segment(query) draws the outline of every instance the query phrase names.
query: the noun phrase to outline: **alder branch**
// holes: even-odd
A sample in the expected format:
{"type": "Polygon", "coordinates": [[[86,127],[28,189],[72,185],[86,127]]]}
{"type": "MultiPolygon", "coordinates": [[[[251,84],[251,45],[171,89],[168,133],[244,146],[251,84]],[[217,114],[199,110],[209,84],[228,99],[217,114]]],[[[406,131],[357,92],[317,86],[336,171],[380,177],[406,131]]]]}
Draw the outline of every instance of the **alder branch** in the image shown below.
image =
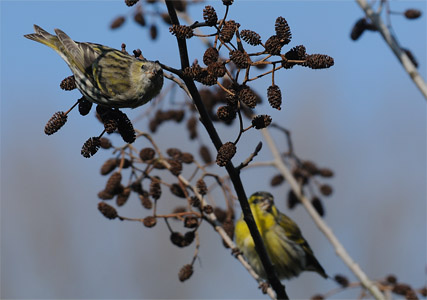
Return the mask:
{"type": "MultiPolygon", "coordinates": [[[[278,278],[266,250],[252,214],[242,182],[239,173],[230,161],[225,167],[229,175],[239,200],[242,210],[243,215],[255,244],[255,248],[259,256],[268,277],[268,281],[276,293],[278,299],[289,299],[284,287],[278,278]]],[[[193,101],[200,115],[200,119],[205,128],[208,133],[210,138],[217,150],[222,146],[221,140],[203,104],[197,88],[193,80],[189,77],[183,76],[182,78],[186,85],[193,99],[193,101]]],[[[189,67],[189,61],[186,40],[177,37],[177,41],[179,50],[181,65],[181,71],[189,67]]],[[[166,0],[167,9],[172,22],[175,25],[180,25],[172,0],[166,0]]]]}
{"type": "Polygon", "coordinates": [[[366,15],[371,21],[374,26],[375,26],[391,49],[401,63],[405,70],[414,82],[426,100],[427,100],[427,86],[425,82],[408,56],[402,49],[397,41],[396,37],[394,36],[383,22],[381,18],[379,13],[374,12],[370,4],[365,0],[356,0],[357,4],[362,8],[366,15]]]}
{"type": "Polygon", "coordinates": [[[317,212],[310,202],[302,193],[299,185],[289,169],[284,163],[275,143],[268,130],[263,128],[262,133],[267,144],[274,158],[275,166],[290,185],[294,193],[299,199],[317,226],[330,242],[334,248],[336,253],[356,276],[364,287],[372,294],[375,299],[380,300],[385,300],[385,297],[378,288],[367,276],[358,265],[351,257],[335,235],[330,227],[325,222],[317,212]]]}

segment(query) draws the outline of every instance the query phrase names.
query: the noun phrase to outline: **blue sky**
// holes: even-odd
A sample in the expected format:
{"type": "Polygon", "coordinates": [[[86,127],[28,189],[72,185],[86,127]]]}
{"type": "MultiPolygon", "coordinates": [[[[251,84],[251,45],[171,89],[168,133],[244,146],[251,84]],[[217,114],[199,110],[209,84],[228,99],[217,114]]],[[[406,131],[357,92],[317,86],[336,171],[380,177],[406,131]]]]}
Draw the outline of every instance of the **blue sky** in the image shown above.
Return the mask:
{"type": "MultiPolygon", "coordinates": [[[[70,73],[68,66],[51,49],[24,38],[24,34],[33,32],[33,23],[49,31],[59,27],[77,41],[90,41],[118,48],[124,41],[130,50],[140,48],[148,59],[157,60],[174,67],[179,67],[176,43],[161,20],[151,17],[147,19],[159,25],[159,39],[151,42],[147,31],[131,21],[132,11],[121,1],[1,1],[1,248],[1,298],[263,298],[257,286],[228,252],[208,225],[202,227],[200,261],[196,262],[194,277],[182,284],[176,279],[179,268],[191,260],[193,249],[178,249],[171,244],[164,223],[148,230],[138,223],[112,222],[102,217],[97,210],[97,192],[103,188],[106,178],[99,176],[99,167],[111,154],[104,152],[85,160],[80,154],[81,145],[89,137],[99,134],[102,128],[91,112],[86,118],[72,112],[66,127],[48,138],[43,132],[44,125],[54,112],[67,109],[80,97],[78,91],[66,92],[59,89],[59,82],[70,73]],[[107,27],[118,14],[131,17],[122,28],[112,31],[107,27]]],[[[425,283],[426,223],[426,102],[378,33],[366,32],[358,42],[349,40],[349,33],[356,20],[363,14],[354,1],[235,1],[229,13],[244,28],[255,30],[265,39],[274,32],[274,21],[277,16],[286,17],[294,37],[289,46],[305,45],[308,53],[325,53],[335,58],[335,65],[328,70],[292,69],[275,75],[285,95],[283,109],[277,113],[263,105],[258,112],[271,114],[274,120],[291,130],[297,152],[301,157],[331,168],[337,173],[332,181],[334,195],[324,201],[327,212],[325,219],[359,265],[374,279],[395,272],[401,281],[420,287],[425,283]]],[[[321,263],[329,274],[343,273],[355,280],[302,208],[288,212],[284,202],[284,189],[271,189],[281,209],[297,221],[321,263]]],[[[402,46],[410,49],[418,59],[421,75],[426,79],[426,17],[412,21],[393,14],[392,24],[402,46]]],[[[287,283],[290,297],[306,298],[335,286],[315,274],[307,273],[287,283]]],[[[164,148],[180,146],[185,150],[197,152],[198,143],[181,142],[188,135],[168,125],[157,133],[158,143],[164,148]]],[[[243,173],[242,177],[249,193],[267,189],[272,169],[262,168],[243,173]]],[[[243,135],[240,149],[244,149],[235,162],[245,158],[262,135],[243,135]]],[[[424,1],[399,1],[390,3],[394,12],[416,7],[427,13],[424,1]]],[[[204,46],[195,38],[189,42],[190,60],[202,59],[204,46]]],[[[147,214],[134,198],[125,210],[130,216],[141,217],[147,214]]],[[[234,139],[238,131],[219,126],[219,133],[224,141],[234,139]]],[[[203,5],[195,5],[189,9],[193,20],[201,20],[203,5]]],[[[265,78],[252,85],[261,95],[270,82],[265,78]]],[[[269,160],[271,156],[265,147],[258,160],[269,160]]],[[[209,2],[221,14],[223,7],[221,1],[209,2]]],[[[135,118],[146,109],[126,111],[135,118]]],[[[336,296],[354,298],[358,293],[350,292],[336,296]]],[[[276,135],[277,144],[284,147],[283,137],[276,135]]],[[[138,127],[145,131],[146,122],[139,122],[138,127]]]]}

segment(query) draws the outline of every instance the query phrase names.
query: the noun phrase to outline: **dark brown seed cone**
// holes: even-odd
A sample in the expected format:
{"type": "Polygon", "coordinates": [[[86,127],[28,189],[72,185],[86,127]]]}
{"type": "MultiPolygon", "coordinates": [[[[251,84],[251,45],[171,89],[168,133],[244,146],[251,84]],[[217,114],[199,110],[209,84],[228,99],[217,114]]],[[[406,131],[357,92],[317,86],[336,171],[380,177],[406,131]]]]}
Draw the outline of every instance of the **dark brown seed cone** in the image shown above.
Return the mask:
{"type": "Polygon", "coordinates": [[[160,159],[155,159],[153,163],[153,167],[156,169],[163,170],[161,169],[166,169],[166,168],[163,163],[162,163],[160,159]]]}
{"type": "Polygon", "coordinates": [[[319,69],[328,68],[334,65],[334,59],[331,57],[327,55],[321,54],[310,54],[312,55],[307,55],[306,62],[302,65],[314,69],[319,69]]]}
{"type": "Polygon", "coordinates": [[[291,40],[292,34],[291,36],[290,28],[286,20],[282,17],[278,17],[276,20],[275,24],[275,28],[276,34],[282,41],[283,46],[284,45],[288,44],[291,40]]]}
{"type": "Polygon", "coordinates": [[[222,77],[226,74],[226,70],[225,63],[220,61],[212,63],[207,67],[207,71],[209,74],[210,75],[215,78],[215,83],[217,82],[217,78],[221,78],[222,77]]]}
{"type": "Polygon", "coordinates": [[[228,218],[223,223],[223,227],[225,231],[232,240],[234,237],[234,223],[232,219],[228,218]]]}
{"type": "Polygon", "coordinates": [[[191,67],[184,70],[184,74],[187,76],[192,78],[193,79],[197,80],[201,78],[202,78],[203,68],[197,63],[193,63],[191,67]]]}
{"type": "Polygon", "coordinates": [[[212,47],[211,47],[207,49],[204,54],[203,59],[204,64],[207,66],[217,61],[219,57],[219,54],[216,48],[212,47]]]}
{"type": "Polygon", "coordinates": [[[280,55],[281,49],[283,45],[280,38],[278,36],[274,35],[273,35],[266,41],[265,45],[265,49],[266,53],[273,55],[280,55]]]}
{"type": "Polygon", "coordinates": [[[127,19],[123,16],[120,16],[113,20],[114,21],[110,24],[110,28],[112,29],[116,29],[122,26],[126,20],[127,19]]]}
{"type": "Polygon", "coordinates": [[[303,185],[307,184],[308,183],[308,179],[311,175],[309,174],[303,169],[299,167],[297,167],[292,170],[292,173],[296,180],[303,185]]]}
{"type": "Polygon", "coordinates": [[[240,33],[241,38],[247,43],[253,46],[256,46],[261,44],[261,38],[259,34],[253,31],[249,30],[242,30],[240,33]]]}
{"type": "Polygon", "coordinates": [[[311,161],[307,160],[305,161],[303,161],[301,165],[301,168],[308,172],[310,175],[314,175],[318,174],[319,170],[315,163],[311,161]]]}
{"type": "Polygon", "coordinates": [[[173,175],[178,176],[179,176],[182,170],[182,163],[176,160],[173,160],[169,159],[168,162],[170,165],[170,171],[173,175]]]}
{"type": "Polygon", "coordinates": [[[301,45],[297,45],[299,46],[294,47],[285,54],[285,58],[282,62],[282,66],[286,69],[290,69],[297,63],[289,62],[287,61],[292,60],[305,60],[306,58],[306,50],[305,46],[301,45]]]}
{"type": "Polygon", "coordinates": [[[126,143],[132,143],[134,142],[136,138],[136,134],[133,126],[127,115],[122,112],[118,110],[114,111],[117,117],[117,122],[118,128],[117,126],[118,131],[122,138],[126,143]]]}
{"type": "Polygon", "coordinates": [[[345,276],[338,274],[334,276],[335,283],[336,281],[340,286],[344,288],[349,286],[349,281],[345,276]]]}
{"type": "Polygon", "coordinates": [[[319,294],[317,294],[313,296],[309,299],[314,300],[323,300],[325,299],[323,295],[319,294]]]}
{"type": "Polygon", "coordinates": [[[276,186],[280,185],[284,182],[284,178],[283,175],[279,174],[276,175],[271,179],[270,184],[272,186],[276,186]]]}
{"type": "Polygon", "coordinates": [[[156,132],[158,127],[160,124],[160,122],[158,120],[154,119],[150,121],[149,124],[149,128],[152,133],[155,133],[156,132]]]}
{"type": "Polygon", "coordinates": [[[181,159],[182,154],[181,150],[180,150],[177,148],[168,148],[166,151],[166,152],[169,156],[170,157],[174,159],[179,160],[181,159]]]}
{"type": "Polygon", "coordinates": [[[197,128],[198,121],[196,117],[192,117],[188,119],[186,126],[189,132],[189,136],[190,140],[196,139],[198,135],[197,128]]]}
{"type": "Polygon", "coordinates": [[[229,54],[230,58],[237,67],[241,69],[246,69],[250,64],[250,59],[249,55],[245,52],[244,52],[237,50],[232,50],[229,54]]]}
{"type": "Polygon", "coordinates": [[[183,110],[176,110],[174,111],[174,115],[173,119],[178,123],[182,122],[185,116],[185,111],[183,110]]]}
{"type": "Polygon", "coordinates": [[[322,195],[326,196],[330,196],[332,194],[333,190],[331,186],[326,184],[324,184],[320,186],[320,191],[322,194],[322,195]]]}
{"type": "Polygon", "coordinates": [[[238,99],[238,92],[235,90],[231,88],[228,90],[233,93],[231,94],[227,92],[225,98],[225,100],[227,104],[228,105],[236,109],[237,109],[238,99]]]}
{"type": "Polygon", "coordinates": [[[199,150],[199,153],[201,157],[205,164],[209,164],[213,162],[212,156],[210,152],[208,147],[204,145],[202,145],[199,150]]]}
{"type": "Polygon", "coordinates": [[[108,191],[103,190],[101,191],[97,194],[98,198],[100,198],[102,200],[110,200],[114,198],[114,195],[107,192],[108,191]]]}
{"type": "Polygon", "coordinates": [[[188,164],[190,164],[194,162],[194,158],[192,154],[187,152],[183,153],[182,154],[181,159],[183,163],[188,164]]]}
{"type": "Polygon", "coordinates": [[[411,289],[412,290],[407,291],[405,295],[405,299],[408,300],[417,300],[419,299],[415,291],[411,289]]]}
{"type": "MultiPolygon", "coordinates": [[[[172,212],[172,214],[176,214],[186,212],[187,210],[187,208],[183,206],[178,206],[174,208],[172,212]]],[[[178,220],[177,216],[176,218],[175,216],[174,218],[178,220]]]]}
{"type": "Polygon", "coordinates": [[[219,207],[215,207],[214,209],[214,213],[217,219],[220,223],[222,223],[226,220],[227,216],[227,212],[221,208],[219,207]]]}
{"type": "Polygon", "coordinates": [[[110,149],[112,147],[112,143],[111,142],[108,138],[102,137],[100,139],[100,147],[104,149],[110,149]]]}
{"type": "Polygon", "coordinates": [[[214,212],[212,211],[214,211],[212,206],[210,205],[205,205],[203,208],[203,212],[207,214],[210,214],[214,212]]]}
{"type": "Polygon", "coordinates": [[[321,201],[318,197],[313,197],[313,200],[312,198],[311,203],[317,212],[321,217],[324,217],[325,213],[325,211],[323,205],[321,201]]]}
{"type": "Polygon", "coordinates": [[[405,17],[408,19],[416,19],[420,17],[422,13],[421,12],[420,10],[414,9],[407,9],[404,13],[405,17]]]}
{"type": "MultiPolygon", "coordinates": [[[[234,224],[233,220],[228,218],[223,222],[222,226],[224,230],[231,239],[233,240],[234,236],[234,224]]],[[[228,245],[223,241],[224,246],[227,248],[228,248],[228,245]]]]}
{"type": "MultiPolygon", "coordinates": [[[[142,51],[140,49],[137,49],[133,50],[134,57],[136,58],[140,58],[142,55],[142,51]]],[[[123,46],[124,45],[126,44],[122,44],[122,48],[123,46]]]]}
{"type": "Polygon", "coordinates": [[[183,190],[179,184],[177,183],[175,183],[171,185],[170,188],[171,193],[180,198],[186,198],[185,194],[183,190]]]}
{"type": "Polygon", "coordinates": [[[277,110],[281,110],[282,98],[281,90],[280,90],[279,86],[275,85],[272,85],[268,87],[267,91],[267,95],[268,101],[271,107],[277,109],[277,110]]]}
{"type": "Polygon", "coordinates": [[[184,218],[184,227],[189,228],[196,228],[198,225],[198,219],[196,217],[192,216],[188,216],[184,218]]]}
{"type": "Polygon", "coordinates": [[[272,118],[268,115],[258,115],[252,119],[252,126],[256,129],[261,129],[265,128],[271,124],[272,118]]]}
{"type": "Polygon", "coordinates": [[[120,187],[121,189],[121,184],[122,176],[120,172],[114,172],[109,178],[106,184],[105,191],[109,193],[115,195],[119,193],[117,192],[121,192],[120,187]]]}
{"type": "Polygon", "coordinates": [[[208,26],[213,26],[217,24],[218,18],[215,9],[211,6],[205,6],[204,10],[203,11],[203,17],[205,21],[208,26]]]}
{"type": "MultiPolygon", "coordinates": [[[[131,165],[132,167],[132,161],[130,159],[124,158],[123,160],[123,164],[122,168],[125,169],[130,167],[131,165]]],[[[118,159],[117,165],[118,164],[119,166],[121,162],[122,161],[118,159]]]]}
{"type": "Polygon", "coordinates": [[[237,28],[238,28],[238,23],[237,23],[233,20],[228,20],[230,21],[225,21],[220,33],[220,39],[225,43],[227,43],[231,41],[237,28]]]}
{"type": "Polygon", "coordinates": [[[334,176],[334,175],[333,171],[327,168],[323,168],[318,170],[318,174],[322,177],[329,178],[334,176]]]}
{"type": "Polygon", "coordinates": [[[158,30],[156,25],[154,24],[153,23],[150,27],[150,36],[152,40],[156,40],[158,34],[158,30]]]}
{"type": "Polygon", "coordinates": [[[179,25],[173,24],[169,29],[170,32],[178,38],[181,39],[190,39],[193,35],[193,29],[190,27],[186,25],[179,25]]]}
{"type": "Polygon", "coordinates": [[[227,6],[229,6],[233,4],[234,0],[222,0],[223,4],[227,6]]]}
{"type": "Polygon", "coordinates": [[[413,289],[407,284],[401,283],[397,283],[393,288],[392,292],[399,295],[406,295],[407,292],[413,289]]]}
{"type": "Polygon", "coordinates": [[[201,195],[206,195],[207,193],[207,187],[205,182],[202,178],[200,179],[196,182],[196,186],[198,191],[201,195]]]}
{"type": "Polygon", "coordinates": [[[60,111],[58,111],[51,117],[45,126],[44,131],[46,135],[50,135],[56,132],[65,124],[67,120],[67,116],[64,112],[60,111]]]}
{"type": "Polygon", "coordinates": [[[152,160],[155,156],[155,150],[149,147],[145,148],[144,148],[140,151],[139,156],[141,159],[141,160],[145,162],[148,161],[152,160]]]}
{"type": "Polygon", "coordinates": [[[130,7],[131,6],[135,5],[139,0],[125,0],[125,4],[130,7]]]}
{"type": "Polygon", "coordinates": [[[88,114],[90,111],[93,105],[93,103],[85,98],[86,97],[81,97],[78,101],[78,108],[80,115],[84,116],[88,114]]]}
{"type": "Polygon", "coordinates": [[[239,92],[238,95],[238,99],[249,107],[254,109],[257,103],[257,98],[255,93],[247,86],[242,86],[242,88],[239,92]]]}
{"type": "Polygon", "coordinates": [[[133,182],[132,182],[130,186],[133,192],[137,193],[142,195],[142,194],[146,193],[147,195],[149,194],[145,191],[143,189],[141,181],[135,181],[133,182]]]}
{"type": "Polygon", "coordinates": [[[235,155],[236,151],[236,146],[231,142],[226,142],[226,143],[222,145],[218,151],[216,162],[220,167],[224,167],[227,163],[231,161],[232,157],[235,155]]]}
{"type": "Polygon", "coordinates": [[[366,19],[364,18],[360,18],[362,19],[357,20],[352,29],[350,36],[353,41],[358,40],[365,30],[375,30],[375,28],[372,24],[368,23],[366,19]]]}
{"type": "Polygon", "coordinates": [[[415,67],[418,68],[418,62],[413,54],[410,50],[405,48],[401,48],[402,51],[404,51],[415,67]]]}
{"type": "Polygon", "coordinates": [[[396,284],[397,282],[397,277],[395,275],[391,274],[386,277],[386,281],[391,284],[396,284]]]}
{"type": "Polygon", "coordinates": [[[122,189],[121,193],[118,194],[116,199],[116,203],[119,207],[124,205],[127,201],[129,197],[131,192],[131,188],[130,187],[126,187],[122,189]]]}
{"type": "Polygon", "coordinates": [[[110,134],[114,132],[115,132],[118,127],[118,124],[116,120],[114,119],[109,119],[104,122],[104,128],[107,133],[110,134]]]}
{"type": "Polygon", "coordinates": [[[151,209],[153,205],[152,201],[149,199],[148,194],[149,193],[143,193],[145,194],[140,194],[139,196],[142,206],[147,209],[151,209]]]}
{"type": "Polygon", "coordinates": [[[184,241],[183,246],[185,247],[189,245],[193,242],[195,238],[195,234],[194,231],[188,231],[190,232],[186,232],[184,236],[184,241]]]}
{"type": "Polygon", "coordinates": [[[204,71],[203,74],[203,76],[198,80],[197,81],[207,86],[212,86],[216,84],[217,82],[217,77],[214,76],[210,74],[209,75],[207,71],[204,71]]]}
{"type": "Polygon", "coordinates": [[[172,232],[170,236],[170,239],[173,244],[179,247],[184,247],[184,237],[181,233],[177,232],[172,232]]]}
{"type": "Polygon", "coordinates": [[[98,137],[91,137],[86,141],[82,147],[81,151],[81,155],[86,158],[88,158],[96,154],[100,146],[100,142],[98,137]]]}
{"type": "Polygon", "coordinates": [[[106,160],[102,166],[101,167],[100,171],[101,175],[106,175],[112,172],[117,166],[117,158],[111,158],[107,160],[106,160]]]}
{"type": "Polygon", "coordinates": [[[60,88],[67,91],[73,90],[77,88],[75,81],[74,74],[73,76],[69,76],[62,80],[62,82],[60,84],[60,88]]]}
{"type": "Polygon", "coordinates": [[[289,209],[293,209],[296,205],[300,203],[300,202],[298,198],[293,191],[294,190],[290,190],[288,193],[287,201],[287,205],[289,209]]]}
{"type": "Polygon", "coordinates": [[[178,274],[178,277],[181,282],[183,282],[187,280],[192,276],[193,272],[193,266],[190,264],[185,264],[180,270],[178,274]]]}
{"type": "Polygon", "coordinates": [[[217,110],[217,118],[223,121],[228,122],[236,118],[237,113],[235,108],[228,105],[224,105],[226,106],[220,106],[217,110]]]}
{"type": "Polygon", "coordinates": [[[161,188],[160,181],[159,179],[154,177],[151,181],[150,186],[150,192],[149,190],[150,195],[154,200],[158,200],[160,198],[161,194],[161,188]]]}
{"type": "Polygon", "coordinates": [[[201,203],[199,199],[200,198],[195,197],[197,196],[192,196],[190,199],[190,203],[193,207],[200,208],[201,203]]]}
{"type": "Polygon", "coordinates": [[[150,228],[155,226],[157,222],[156,218],[152,216],[148,216],[144,218],[143,222],[144,226],[150,228]]]}
{"type": "Polygon", "coordinates": [[[106,218],[110,219],[114,219],[118,217],[118,216],[117,212],[115,208],[103,202],[99,202],[98,205],[98,209],[106,218]]]}
{"type": "Polygon", "coordinates": [[[138,24],[144,27],[145,25],[146,27],[146,21],[144,16],[141,10],[140,10],[136,12],[134,16],[134,21],[138,24]]]}

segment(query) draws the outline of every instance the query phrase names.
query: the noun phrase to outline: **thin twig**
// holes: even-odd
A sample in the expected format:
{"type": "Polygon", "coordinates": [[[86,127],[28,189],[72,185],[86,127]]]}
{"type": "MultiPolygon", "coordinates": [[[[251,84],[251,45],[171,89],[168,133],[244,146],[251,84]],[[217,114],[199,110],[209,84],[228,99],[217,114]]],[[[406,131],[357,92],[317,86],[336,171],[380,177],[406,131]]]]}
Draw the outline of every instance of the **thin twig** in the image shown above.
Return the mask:
{"type": "Polygon", "coordinates": [[[374,12],[370,4],[365,0],[356,0],[357,4],[363,9],[366,15],[371,21],[375,26],[391,49],[399,60],[406,71],[411,78],[414,82],[426,100],[427,100],[427,86],[425,82],[408,56],[402,49],[397,41],[396,37],[394,36],[383,22],[379,14],[374,12]]]}
{"type": "Polygon", "coordinates": [[[302,193],[300,186],[288,168],[284,163],[272,137],[267,129],[262,129],[262,133],[273,155],[276,167],[284,177],[291,187],[296,196],[297,196],[317,226],[330,242],[334,248],[337,254],[355,275],[361,282],[364,287],[378,300],[385,300],[384,296],[378,288],[367,276],[361,269],[358,264],[354,261],[340,242],[331,229],[320,216],[310,202],[302,193]]]}

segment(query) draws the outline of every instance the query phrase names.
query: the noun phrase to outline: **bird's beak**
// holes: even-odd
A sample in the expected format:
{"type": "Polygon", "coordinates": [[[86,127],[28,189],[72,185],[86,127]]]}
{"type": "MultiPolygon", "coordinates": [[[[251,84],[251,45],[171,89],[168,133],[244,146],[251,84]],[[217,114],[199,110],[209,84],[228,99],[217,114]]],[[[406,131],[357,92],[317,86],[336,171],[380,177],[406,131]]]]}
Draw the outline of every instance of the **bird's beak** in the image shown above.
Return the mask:
{"type": "Polygon", "coordinates": [[[269,200],[271,199],[266,199],[260,203],[260,206],[263,211],[265,211],[270,212],[272,207],[272,201],[269,200]]]}

